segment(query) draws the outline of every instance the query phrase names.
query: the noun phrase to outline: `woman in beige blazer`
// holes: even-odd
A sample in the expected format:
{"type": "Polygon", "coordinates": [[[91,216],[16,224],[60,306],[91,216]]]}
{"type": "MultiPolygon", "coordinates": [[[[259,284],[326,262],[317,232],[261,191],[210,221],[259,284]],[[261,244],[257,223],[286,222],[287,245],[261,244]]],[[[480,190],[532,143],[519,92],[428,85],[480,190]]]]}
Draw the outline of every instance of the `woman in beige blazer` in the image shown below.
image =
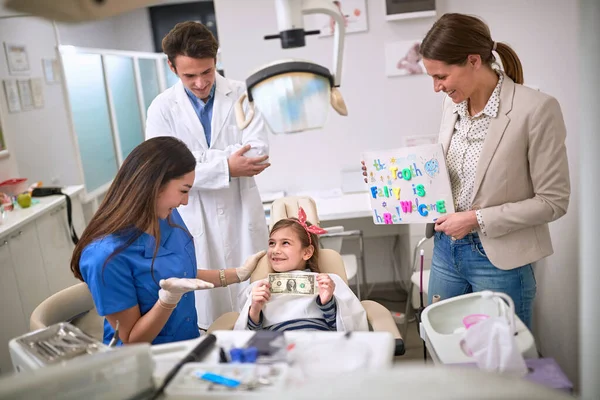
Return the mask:
{"type": "Polygon", "coordinates": [[[524,86],[522,66],[516,53],[506,44],[492,40],[488,26],[478,18],[460,14],[444,14],[432,27],[422,42],[420,50],[427,73],[433,78],[434,90],[445,94],[439,140],[443,145],[451,181],[456,212],[439,218],[435,225],[434,249],[429,286],[429,297],[440,295],[442,299],[486,289],[507,293],[514,299],[517,314],[526,325],[531,327],[532,304],[536,293],[536,285],[531,263],[553,254],[548,224],[566,214],[570,192],[569,174],[565,143],[566,131],[559,103],[553,97],[524,86]],[[494,68],[495,54],[499,55],[504,71],[494,68]]]}

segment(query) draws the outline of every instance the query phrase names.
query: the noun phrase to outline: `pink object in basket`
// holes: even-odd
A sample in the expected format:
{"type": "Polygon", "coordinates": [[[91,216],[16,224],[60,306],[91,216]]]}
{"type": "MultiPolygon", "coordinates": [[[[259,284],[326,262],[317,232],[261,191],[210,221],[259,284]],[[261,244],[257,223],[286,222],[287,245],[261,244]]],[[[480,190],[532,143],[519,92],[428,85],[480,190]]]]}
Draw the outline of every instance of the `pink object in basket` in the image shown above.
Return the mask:
{"type": "Polygon", "coordinates": [[[14,196],[24,192],[27,190],[26,181],[27,183],[27,178],[13,178],[0,183],[0,192],[5,193],[10,196],[14,196]]]}
{"type": "Polygon", "coordinates": [[[489,318],[489,315],[483,314],[472,314],[463,318],[463,323],[466,329],[468,329],[473,325],[479,322],[489,318]]]}

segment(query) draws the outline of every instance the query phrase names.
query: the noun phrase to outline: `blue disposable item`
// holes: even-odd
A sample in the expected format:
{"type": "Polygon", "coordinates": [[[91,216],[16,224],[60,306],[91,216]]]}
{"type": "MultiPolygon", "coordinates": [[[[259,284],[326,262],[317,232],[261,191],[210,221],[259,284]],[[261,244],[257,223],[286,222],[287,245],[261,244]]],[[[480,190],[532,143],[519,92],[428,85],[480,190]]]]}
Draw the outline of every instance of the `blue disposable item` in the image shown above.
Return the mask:
{"type": "Polygon", "coordinates": [[[219,375],[211,373],[196,372],[196,376],[201,379],[207,381],[218,384],[228,387],[234,388],[238,387],[241,383],[240,381],[232,379],[219,375]]]}
{"type": "Polygon", "coordinates": [[[230,351],[230,358],[232,363],[255,363],[257,359],[258,355],[258,349],[255,347],[251,347],[247,348],[232,348],[230,351]]]}
{"type": "Polygon", "coordinates": [[[239,348],[232,348],[230,351],[230,359],[232,363],[242,363],[243,361],[243,349],[239,348]]]}
{"type": "Polygon", "coordinates": [[[244,356],[244,362],[249,363],[255,363],[257,359],[258,355],[258,349],[255,347],[250,347],[245,349],[244,356]]]}

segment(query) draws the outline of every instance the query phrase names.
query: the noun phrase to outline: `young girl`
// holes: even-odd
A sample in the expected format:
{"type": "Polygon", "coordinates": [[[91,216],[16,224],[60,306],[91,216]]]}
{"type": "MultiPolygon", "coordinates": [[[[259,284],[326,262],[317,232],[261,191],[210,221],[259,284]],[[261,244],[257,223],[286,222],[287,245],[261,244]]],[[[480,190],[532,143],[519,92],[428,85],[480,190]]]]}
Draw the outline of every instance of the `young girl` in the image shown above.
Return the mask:
{"type": "Polygon", "coordinates": [[[300,208],[298,218],[291,218],[278,221],[271,230],[267,254],[270,265],[276,273],[299,274],[313,274],[318,287],[318,295],[298,295],[286,293],[270,293],[271,286],[267,279],[254,282],[242,295],[244,306],[233,329],[265,330],[277,331],[298,330],[347,331],[360,330],[368,330],[366,314],[358,299],[340,277],[334,274],[320,273],[318,262],[319,258],[318,239],[317,235],[326,232],[322,229],[307,222],[304,210],[300,208]]]}

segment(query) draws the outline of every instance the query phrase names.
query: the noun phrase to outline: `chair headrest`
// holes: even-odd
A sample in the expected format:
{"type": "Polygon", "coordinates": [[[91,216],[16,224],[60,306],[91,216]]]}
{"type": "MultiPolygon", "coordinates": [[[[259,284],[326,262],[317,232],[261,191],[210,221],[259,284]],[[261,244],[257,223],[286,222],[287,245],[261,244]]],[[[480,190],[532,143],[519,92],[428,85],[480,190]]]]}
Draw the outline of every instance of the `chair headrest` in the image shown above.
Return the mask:
{"type": "Polygon", "coordinates": [[[286,197],[275,200],[271,205],[271,209],[269,223],[269,231],[273,228],[274,224],[279,220],[293,217],[297,218],[299,209],[301,206],[303,208],[307,216],[307,221],[314,225],[319,226],[319,221],[316,204],[312,198],[304,196],[289,196],[291,197],[286,197]]]}

